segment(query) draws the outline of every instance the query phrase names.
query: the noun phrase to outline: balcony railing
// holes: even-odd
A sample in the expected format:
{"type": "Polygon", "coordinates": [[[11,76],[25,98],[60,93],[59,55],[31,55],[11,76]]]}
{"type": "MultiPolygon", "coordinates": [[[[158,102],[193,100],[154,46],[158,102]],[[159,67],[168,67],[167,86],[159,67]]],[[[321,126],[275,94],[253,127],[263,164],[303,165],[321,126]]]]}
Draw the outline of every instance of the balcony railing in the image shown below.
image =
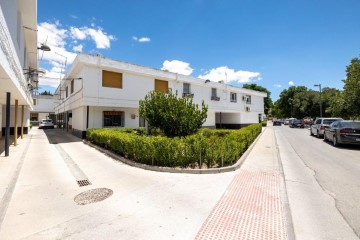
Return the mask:
{"type": "Polygon", "coordinates": [[[183,97],[192,98],[194,97],[194,94],[192,93],[183,93],[182,97],[183,95],[183,97]]]}
{"type": "Polygon", "coordinates": [[[211,100],[214,101],[220,101],[220,97],[216,96],[211,96],[211,100]]]}
{"type": "Polygon", "coordinates": [[[1,10],[0,11],[0,48],[3,52],[11,69],[21,88],[24,92],[30,104],[32,104],[31,96],[27,88],[27,84],[25,78],[23,74],[22,68],[18,58],[17,59],[17,54],[15,48],[14,48],[12,39],[11,39],[9,30],[8,30],[4,16],[1,10]]]}

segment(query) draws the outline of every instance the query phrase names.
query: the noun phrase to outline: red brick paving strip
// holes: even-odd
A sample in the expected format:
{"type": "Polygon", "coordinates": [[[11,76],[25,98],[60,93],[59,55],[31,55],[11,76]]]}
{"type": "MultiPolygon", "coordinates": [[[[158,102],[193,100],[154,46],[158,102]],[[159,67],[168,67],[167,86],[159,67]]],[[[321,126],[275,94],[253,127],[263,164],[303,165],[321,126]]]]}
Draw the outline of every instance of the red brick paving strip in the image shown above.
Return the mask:
{"type": "Polygon", "coordinates": [[[202,226],[195,239],[197,240],[204,239],[208,240],[213,239],[222,239],[226,240],[230,239],[253,240],[263,239],[272,240],[278,240],[287,239],[285,225],[285,221],[280,192],[280,183],[281,179],[280,174],[276,173],[257,172],[241,170],[233,180],[226,191],[202,226]]]}

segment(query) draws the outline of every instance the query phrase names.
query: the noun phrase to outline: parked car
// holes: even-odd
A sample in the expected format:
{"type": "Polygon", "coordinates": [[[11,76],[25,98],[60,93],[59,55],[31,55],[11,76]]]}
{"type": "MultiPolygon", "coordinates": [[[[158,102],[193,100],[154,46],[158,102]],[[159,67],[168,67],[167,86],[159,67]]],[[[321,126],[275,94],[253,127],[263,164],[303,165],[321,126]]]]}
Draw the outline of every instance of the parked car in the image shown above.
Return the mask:
{"type": "Polygon", "coordinates": [[[310,136],[315,135],[319,138],[323,136],[324,132],[326,126],[328,126],[332,123],[339,120],[344,120],[340,118],[317,118],[314,123],[310,128],[310,136]]]}
{"type": "Polygon", "coordinates": [[[324,140],[327,141],[332,141],[334,146],[337,146],[341,144],[353,144],[360,145],[360,121],[347,121],[341,120],[343,121],[337,121],[333,122],[330,126],[325,128],[324,135],[324,140]]]}
{"type": "Polygon", "coordinates": [[[277,120],[274,120],[273,122],[273,126],[281,126],[281,121],[277,120]]]}
{"type": "Polygon", "coordinates": [[[54,128],[54,124],[52,120],[50,119],[42,119],[39,125],[39,129],[44,128],[54,128]]]}
{"type": "Polygon", "coordinates": [[[300,127],[298,128],[304,128],[304,121],[299,119],[294,119],[289,123],[289,127],[292,128],[300,127]]]}
{"type": "Polygon", "coordinates": [[[288,118],[290,119],[285,119],[284,124],[285,125],[289,125],[292,120],[296,118],[288,118]]]}

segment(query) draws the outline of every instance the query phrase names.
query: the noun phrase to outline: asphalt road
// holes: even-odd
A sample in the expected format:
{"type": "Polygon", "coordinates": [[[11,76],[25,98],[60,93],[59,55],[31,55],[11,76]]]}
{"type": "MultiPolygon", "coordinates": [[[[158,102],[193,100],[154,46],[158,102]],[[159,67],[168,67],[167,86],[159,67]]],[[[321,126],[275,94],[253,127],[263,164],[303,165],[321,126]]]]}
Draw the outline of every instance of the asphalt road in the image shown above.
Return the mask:
{"type": "MultiPolygon", "coordinates": [[[[310,136],[308,129],[294,129],[287,126],[274,126],[278,142],[283,143],[281,146],[279,144],[280,153],[291,149],[296,155],[296,159],[303,162],[303,168],[308,168],[312,173],[313,177],[321,187],[318,191],[322,191],[335,201],[335,207],[340,213],[344,221],[344,225],[348,225],[355,233],[359,238],[360,234],[360,146],[350,146],[334,147],[331,142],[326,142],[322,139],[310,136]]],[[[314,199],[314,202],[317,201],[314,197],[314,192],[304,190],[301,194],[309,194],[308,199],[314,199]]],[[[300,172],[303,170],[299,168],[290,170],[300,172]]],[[[315,203],[309,204],[310,208],[314,207],[315,203]]],[[[331,222],[331,219],[324,219],[323,221],[331,222]]],[[[285,164],[291,165],[291,162],[285,164]]],[[[308,214],[312,214],[310,210],[308,214]]],[[[326,209],[321,210],[326,212],[326,209]]],[[[332,226],[335,228],[338,226],[332,226]]],[[[291,159],[286,160],[291,161],[291,159]]]]}

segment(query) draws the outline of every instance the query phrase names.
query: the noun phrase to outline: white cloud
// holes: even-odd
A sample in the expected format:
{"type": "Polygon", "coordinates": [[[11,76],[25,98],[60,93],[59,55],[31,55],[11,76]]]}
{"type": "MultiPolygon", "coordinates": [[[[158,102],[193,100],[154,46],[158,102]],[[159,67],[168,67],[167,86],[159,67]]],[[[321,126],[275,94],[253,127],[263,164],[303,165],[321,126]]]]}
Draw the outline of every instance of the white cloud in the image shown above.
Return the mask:
{"type": "Polygon", "coordinates": [[[182,61],[177,60],[173,60],[171,61],[165,60],[163,63],[163,68],[162,66],[161,70],[167,70],[167,71],[181,74],[186,75],[190,75],[193,71],[193,70],[190,66],[190,64],[182,61]]]}
{"type": "Polygon", "coordinates": [[[280,84],[274,84],[275,87],[281,88],[283,86],[280,84]]]}
{"type": "Polygon", "coordinates": [[[151,40],[151,39],[147,37],[143,37],[138,40],[140,42],[150,42],[151,40]]]}
{"type": "Polygon", "coordinates": [[[289,86],[294,86],[296,84],[292,81],[289,81],[288,85],[289,83],[289,86]]]}
{"type": "Polygon", "coordinates": [[[75,39],[84,40],[86,37],[86,32],[76,27],[70,27],[71,37],[75,39]]]}
{"type": "Polygon", "coordinates": [[[241,83],[245,83],[258,80],[261,80],[261,74],[257,72],[243,71],[242,70],[236,71],[233,69],[229,68],[226,66],[220,66],[222,67],[215,68],[208,71],[206,71],[204,75],[200,75],[197,77],[204,79],[209,79],[213,81],[218,81],[223,80],[226,82],[230,82],[235,81],[241,83]]]}
{"type": "Polygon", "coordinates": [[[140,42],[149,42],[152,40],[148,37],[141,37],[139,38],[135,36],[134,36],[131,38],[135,41],[140,42]]]}
{"type": "Polygon", "coordinates": [[[83,46],[84,45],[80,44],[78,45],[77,45],[73,47],[73,51],[78,52],[82,52],[83,48],[83,46]]]}
{"type": "Polygon", "coordinates": [[[78,16],[71,14],[69,16],[74,19],[78,19],[78,16]]]}
{"type": "Polygon", "coordinates": [[[110,48],[110,40],[115,40],[115,37],[111,35],[108,35],[102,31],[103,30],[99,28],[99,29],[88,28],[87,30],[87,34],[94,40],[98,49],[103,49],[110,48]]]}
{"type": "Polygon", "coordinates": [[[55,21],[55,23],[43,22],[38,25],[38,41],[43,44],[47,45],[51,48],[51,52],[45,52],[39,51],[39,55],[42,65],[47,65],[47,72],[45,76],[41,78],[39,84],[42,85],[49,85],[55,87],[59,85],[60,74],[64,75],[65,71],[64,67],[68,68],[74,60],[76,56],[76,52],[81,52],[84,46],[82,43],[85,41],[93,40],[98,49],[110,48],[110,44],[112,40],[115,40],[115,37],[106,33],[100,28],[90,28],[85,26],[81,27],[76,27],[72,26],[68,28],[62,26],[59,21],[55,21]],[[72,47],[72,49],[67,50],[72,47]]]}

